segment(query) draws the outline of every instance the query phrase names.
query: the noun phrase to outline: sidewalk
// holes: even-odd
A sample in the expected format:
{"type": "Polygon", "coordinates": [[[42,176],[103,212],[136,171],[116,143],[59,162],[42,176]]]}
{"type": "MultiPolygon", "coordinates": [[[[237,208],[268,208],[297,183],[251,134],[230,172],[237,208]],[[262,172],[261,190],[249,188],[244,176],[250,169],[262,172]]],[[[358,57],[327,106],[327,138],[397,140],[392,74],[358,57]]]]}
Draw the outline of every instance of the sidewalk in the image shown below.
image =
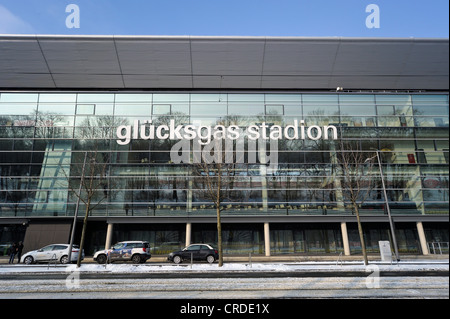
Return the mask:
{"type": "MultiPolygon", "coordinates": [[[[250,257],[252,262],[268,263],[287,262],[330,262],[353,261],[362,261],[363,259],[362,255],[341,256],[335,255],[275,255],[271,256],[255,255],[250,256],[238,255],[232,255],[228,256],[224,256],[224,262],[250,262],[250,257]]],[[[449,254],[435,255],[400,255],[400,260],[404,261],[425,260],[442,260],[449,259],[449,254]]],[[[145,264],[158,263],[163,263],[167,262],[167,255],[153,255],[145,264]]],[[[369,261],[380,261],[381,259],[379,254],[368,255],[369,261]]],[[[9,260],[9,256],[0,256],[0,264],[8,264],[9,260]]],[[[91,256],[86,256],[82,263],[96,263],[91,256]]],[[[17,264],[17,258],[15,258],[14,263],[17,264]]]]}

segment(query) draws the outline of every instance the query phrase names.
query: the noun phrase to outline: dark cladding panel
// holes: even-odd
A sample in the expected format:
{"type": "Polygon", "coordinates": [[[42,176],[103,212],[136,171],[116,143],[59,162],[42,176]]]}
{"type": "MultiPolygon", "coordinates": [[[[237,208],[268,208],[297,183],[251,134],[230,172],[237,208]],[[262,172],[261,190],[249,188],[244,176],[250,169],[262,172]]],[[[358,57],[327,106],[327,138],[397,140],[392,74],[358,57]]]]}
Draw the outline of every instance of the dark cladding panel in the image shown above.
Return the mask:
{"type": "Polygon", "coordinates": [[[71,223],[36,223],[30,222],[25,236],[24,243],[24,253],[33,250],[38,249],[50,244],[63,244],[67,243],[70,237],[71,223]]]}
{"type": "Polygon", "coordinates": [[[339,86],[345,89],[426,90],[448,90],[449,43],[447,39],[386,38],[296,37],[228,37],[172,36],[55,36],[47,35],[25,36],[7,36],[0,36],[0,88],[14,88],[103,89],[138,89],[142,88],[187,89],[335,89],[339,86]]]}

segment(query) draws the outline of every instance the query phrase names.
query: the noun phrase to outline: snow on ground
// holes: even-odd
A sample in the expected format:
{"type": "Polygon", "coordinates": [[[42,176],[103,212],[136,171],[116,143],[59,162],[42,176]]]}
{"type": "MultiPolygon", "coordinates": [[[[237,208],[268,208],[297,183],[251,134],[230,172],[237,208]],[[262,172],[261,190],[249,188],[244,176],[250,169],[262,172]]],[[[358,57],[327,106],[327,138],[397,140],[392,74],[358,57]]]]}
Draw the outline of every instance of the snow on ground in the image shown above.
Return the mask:
{"type": "Polygon", "coordinates": [[[367,267],[361,262],[353,262],[345,261],[337,263],[335,262],[306,262],[284,263],[225,263],[222,267],[218,267],[217,263],[212,264],[200,263],[191,265],[186,263],[181,265],[167,264],[151,264],[151,263],[135,265],[130,263],[112,264],[103,265],[95,264],[82,264],[79,269],[74,265],[48,265],[44,264],[38,265],[4,265],[0,266],[0,274],[13,273],[36,273],[59,272],[73,272],[77,271],[81,272],[108,273],[143,273],[172,272],[281,272],[289,272],[293,271],[298,272],[322,272],[333,271],[337,272],[352,271],[366,272],[383,271],[449,271],[449,259],[445,260],[420,260],[392,262],[370,262],[367,267]]]}

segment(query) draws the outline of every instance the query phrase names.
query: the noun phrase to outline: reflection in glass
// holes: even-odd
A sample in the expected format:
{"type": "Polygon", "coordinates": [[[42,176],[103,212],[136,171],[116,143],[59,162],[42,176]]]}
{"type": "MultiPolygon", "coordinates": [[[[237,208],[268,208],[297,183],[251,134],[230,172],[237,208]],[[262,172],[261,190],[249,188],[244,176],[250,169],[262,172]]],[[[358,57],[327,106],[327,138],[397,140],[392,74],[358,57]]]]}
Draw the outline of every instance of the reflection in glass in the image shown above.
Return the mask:
{"type": "MultiPolygon", "coordinates": [[[[195,124],[215,126],[218,121],[230,125],[239,125],[243,130],[250,125],[264,122],[283,127],[304,120],[305,125],[336,125],[340,139],[357,142],[368,155],[375,149],[381,150],[382,167],[385,174],[388,197],[394,214],[418,214],[441,213],[448,208],[448,96],[431,94],[285,94],[185,93],[169,93],[54,93],[28,94],[4,93],[0,95],[0,216],[13,216],[16,206],[18,214],[38,216],[71,216],[76,202],[68,183],[76,189],[80,176],[74,176],[68,181],[64,173],[71,173],[70,163],[80,165],[86,150],[99,149],[99,158],[108,159],[107,182],[96,194],[97,198],[107,195],[107,199],[91,213],[95,216],[164,216],[216,215],[214,205],[204,194],[206,178],[194,174],[191,166],[171,163],[170,151],[177,140],[166,140],[133,138],[127,145],[116,144],[116,128],[120,125],[134,125],[135,121],[152,120],[152,125],[168,125],[173,118],[175,125],[195,124]]],[[[247,159],[255,153],[244,142],[244,162],[230,168],[233,178],[222,207],[224,215],[280,214],[285,215],[336,214],[352,214],[339,191],[340,166],[334,161],[340,140],[279,140],[277,167],[269,172],[260,162],[248,164],[247,159]]],[[[275,228],[270,233],[278,238],[274,252],[341,252],[339,229],[275,228]],[[332,239],[333,245],[326,247],[324,236],[332,239]]],[[[384,215],[381,181],[377,172],[373,177],[375,186],[361,210],[366,214],[384,215]]],[[[260,229],[229,229],[228,236],[240,236],[243,247],[259,252],[260,229]]],[[[229,252],[243,251],[235,244],[229,244],[229,252]]],[[[202,232],[201,238],[209,237],[202,232]]]]}

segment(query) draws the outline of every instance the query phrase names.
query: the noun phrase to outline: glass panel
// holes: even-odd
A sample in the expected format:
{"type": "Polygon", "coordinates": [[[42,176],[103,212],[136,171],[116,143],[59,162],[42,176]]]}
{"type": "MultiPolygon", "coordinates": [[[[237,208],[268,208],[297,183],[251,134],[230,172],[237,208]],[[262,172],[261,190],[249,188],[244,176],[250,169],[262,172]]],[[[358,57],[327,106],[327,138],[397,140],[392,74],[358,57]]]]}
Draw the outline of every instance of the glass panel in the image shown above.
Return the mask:
{"type": "Polygon", "coordinates": [[[49,94],[45,94],[41,93],[39,97],[39,103],[50,103],[54,102],[61,103],[75,103],[76,101],[76,94],[67,94],[57,93],[49,94]]]}
{"type": "Polygon", "coordinates": [[[297,117],[300,121],[302,114],[302,107],[299,105],[284,105],[285,116],[286,115],[298,116],[297,117]]]}
{"type": "Polygon", "coordinates": [[[294,104],[301,105],[302,99],[302,95],[298,94],[266,94],[265,97],[265,102],[268,104],[278,104],[276,103],[285,104],[294,104]]]}
{"type": "Polygon", "coordinates": [[[339,98],[341,115],[376,115],[375,110],[375,100],[373,95],[340,95],[339,98]]]}
{"type": "Polygon", "coordinates": [[[29,93],[19,93],[21,94],[15,93],[2,93],[0,96],[0,102],[22,102],[37,103],[39,94],[29,93]]]}
{"type": "Polygon", "coordinates": [[[40,102],[38,109],[39,113],[49,113],[56,114],[73,115],[75,112],[75,104],[41,104],[40,102]]]}
{"type": "Polygon", "coordinates": [[[153,113],[154,115],[158,115],[171,114],[171,105],[169,104],[158,104],[153,105],[153,113]]]}
{"type": "Polygon", "coordinates": [[[229,104],[228,109],[228,113],[230,116],[233,115],[263,115],[264,113],[264,105],[262,104],[229,104]]]}
{"type": "Polygon", "coordinates": [[[78,94],[77,102],[80,103],[90,102],[91,103],[113,103],[115,95],[113,94],[78,94]]]}
{"type": "Polygon", "coordinates": [[[185,102],[189,103],[190,99],[190,95],[188,94],[153,94],[153,103],[157,104],[162,103],[162,104],[166,103],[175,102],[181,103],[179,102],[185,102]]]}
{"type": "Polygon", "coordinates": [[[151,105],[143,104],[116,104],[115,107],[115,115],[118,116],[130,116],[128,115],[144,116],[146,115],[150,117],[151,115],[151,105]]]}
{"type": "Polygon", "coordinates": [[[429,116],[438,115],[447,116],[449,115],[448,106],[430,105],[414,105],[413,107],[414,115],[419,115],[429,116]]]}
{"type": "Polygon", "coordinates": [[[228,106],[228,113],[230,116],[233,115],[263,115],[264,113],[264,105],[262,104],[231,104],[229,105],[228,106]]]}
{"type": "Polygon", "coordinates": [[[191,116],[208,116],[215,115],[219,116],[221,115],[226,116],[227,114],[227,107],[226,103],[206,103],[204,104],[191,104],[191,116]]]}
{"type": "Polygon", "coordinates": [[[135,103],[139,102],[146,103],[148,104],[152,102],[152,94],[116,94],[115,97],[115,102],[118,103],[128,102],[135,103]]]}
{"type": "Polygon", "coordinates": [[[95,114],[95,104],[77,104],[76,109],[76,113],[79,114],[84,114],[86,115],[91,114],[91,115],[95,114]]]}
{"type": "Polygon", "coordinates": [[[258,102],[262,104],[264,104],[264,100],[265,98],[263,94],[228,94],[228,101],[233,103],[234,102],[258,102]]]}
{"type": "Polygon", "coordinates": [[[284,115],[284,105],[279,105],[267,104],[266,107],[266,114],[269,115],[284,115]]]}
{"type": "Polygon", "coordinates": [[[393,105],[377,105],[378,115],[392,116],[395,115],[395,106],[393,105]]]}
{"type": "Polygon", "coordinates": [[[172,104],[171,107],[171,111],[173,115],[189,115],[190,110],[189,108],[189,104],[172,104]]]}
{"type": "Polygon", "coordinates": [[[114,110],[113,104],[95,104],[95,114],[98,115],[106,115],[111,116],[113,113],[113,108],[114,110]]]}
{"type": "Polygon", "coordinates": [[[443,105],[448,104],[448,95],[442,95],[432,94],[430,95],[412,95],[412,100],[414,104],[439,104],[443,105]]]}
{"type": "Polygon", "coordinates": [[[34,118],[35,114],[36,114],[37,106],[34,104],[27,105],[23,104],[0,103],[0,115],[28,115],[33,118],[34,118]]]}
{"type": "Polygon", "coordinates": [[[304,115],[339,115],[338,100],[338,95],[313,95],[305,94],[302,96],[303,102],[303,109],[304,115]]]}

